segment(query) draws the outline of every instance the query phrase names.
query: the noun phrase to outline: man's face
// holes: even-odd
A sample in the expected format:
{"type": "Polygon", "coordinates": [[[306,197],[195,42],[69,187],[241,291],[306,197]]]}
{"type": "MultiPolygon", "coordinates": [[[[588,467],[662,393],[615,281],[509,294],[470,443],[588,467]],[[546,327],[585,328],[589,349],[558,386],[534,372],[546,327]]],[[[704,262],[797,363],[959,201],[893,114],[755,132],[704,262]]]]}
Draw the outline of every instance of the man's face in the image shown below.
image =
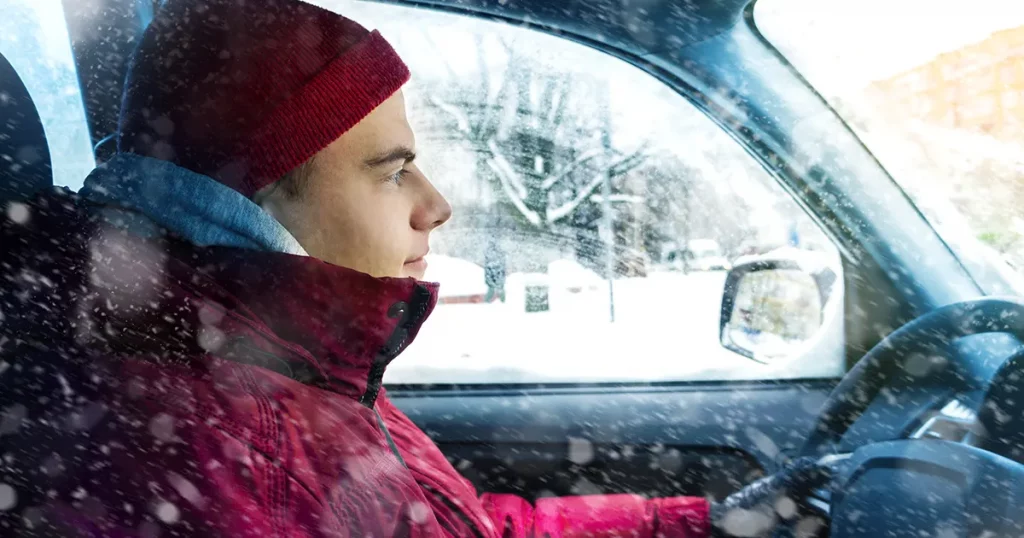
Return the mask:
{"type": "Polygon", "coordinates": [[[310,255],[330,263],[354,269],[378,277],[411,277],[422,280],[426,265],[422,258],[427,253],[429,233],[451,217],[451,206],[413,163],[415,139],[407,118],[403,93],[399,91],[314,158],[308,176],[297,195],[291,197],[280,189],[272,190],[260,203],[289,230],[310,255]]]}

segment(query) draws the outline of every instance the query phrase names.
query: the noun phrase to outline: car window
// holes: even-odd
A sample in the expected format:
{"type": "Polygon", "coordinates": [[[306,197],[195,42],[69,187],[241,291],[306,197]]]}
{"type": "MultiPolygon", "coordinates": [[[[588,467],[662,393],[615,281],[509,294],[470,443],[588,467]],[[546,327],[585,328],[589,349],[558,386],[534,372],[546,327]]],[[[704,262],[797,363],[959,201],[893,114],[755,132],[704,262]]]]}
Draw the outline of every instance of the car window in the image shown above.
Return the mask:
{"type": "Polygon", "coordinates": [[[805,283],[783,275],[766,288],[755,305],[775,313],[747,318],[773,320],[777,335],[753,325],[719,324],[729,269],[765,258],[810,259],[836,276],[841,272],[837,250],[794,201],[745,150],[689,102],[661,82],[621,60],[564,39],[513,26],[459,16],[377,4],[319,2],[380,30],[408,62],[414,75],[406,93],[424,169],[452,203],[456,217],[435,234],[427,279],[440,282],[440,303],[413,345],[388,369],[387,383],[507,383],[795,378],[840,376],[843,370],[841,286],[836,286],[812,314],[788,312],[801,293],[777,293],[805,283]],[[752,341],[774,352],[745,353],[752,341]]]}
{"type": "Polygon", "coordinates": [[[10,0],[4,3],[3,15],[0,19],[0,53],[9,60],[27,88],[38,110],[47,139],[51,156],[55,184],[78,190],[91,169],[95,166],[83,104],[60,0],[10,0]]]}

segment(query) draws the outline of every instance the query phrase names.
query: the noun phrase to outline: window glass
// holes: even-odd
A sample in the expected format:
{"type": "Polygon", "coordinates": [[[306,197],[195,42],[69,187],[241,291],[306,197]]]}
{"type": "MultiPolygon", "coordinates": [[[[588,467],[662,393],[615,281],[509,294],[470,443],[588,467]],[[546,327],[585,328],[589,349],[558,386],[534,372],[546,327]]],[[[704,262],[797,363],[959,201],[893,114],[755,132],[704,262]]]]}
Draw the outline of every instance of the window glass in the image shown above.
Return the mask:
{"type": "Polygon", "coordinates": [[[1024,80],[1019,75],[1024,55],[1024,3],[1014,0],[979,0],[966,9],[964,3],[953,0],[908,0],[896,3],[883,0],[841,0],[826,3],[815,0],[758,0],[754,14],[758,29],[832,105],[925,215],[983,287],[992,295],[1024,292],[1024,224],[1020,209],[1024,203],[1024,108],[1019,106],[1024,80]]]}
{"type": "MultiPolygon", "coordinates": [[[[621,60],[555,36],[483,20],[393,6],[321,2],[383,32],[414,71],[405,95],[426,173],[451,201],[456,217],[435,234],[427,279],[441,282],[441,302],[412,345],[388,370],[388,383],[505,383],[795,378],[840,376],[843,370],[841,291],[819,306],[824,322],[799,342],[784,333],[789,352],[762,362],[725,348],[719,339],[723,292],[729,268],[766,257],[806,257],[840,274],[837,250],[795,202],[745,150],[690,103],[661,82],[621,60]]],[[[775,315],[785,316],[786,305],[775,302],[775,315]]]]}
{"type": "Polygon", "coordinates": [[[54,183],[76,190],[81,187],[85,177],[95,165],[83,104],[60,0],[8,0],[4,3],[3,15],[0,19],[0,53],[10,61],[30,93],[39,113],[47,138],[53,166],[54,183]]]}

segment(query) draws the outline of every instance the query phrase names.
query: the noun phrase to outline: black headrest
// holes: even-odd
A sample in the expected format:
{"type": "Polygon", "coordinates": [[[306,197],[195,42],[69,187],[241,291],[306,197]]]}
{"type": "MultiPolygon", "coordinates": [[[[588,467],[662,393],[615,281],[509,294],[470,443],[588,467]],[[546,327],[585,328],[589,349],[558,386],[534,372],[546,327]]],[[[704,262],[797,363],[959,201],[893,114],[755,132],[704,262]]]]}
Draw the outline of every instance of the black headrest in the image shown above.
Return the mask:
{"type": "Polygon", "coordinates": [[[53,185],[51,158],[41,119],[27,89],[10,63],[0,53],[0,210],[6,207],[9,201],[26,199],[43,189],[53,185]]]}

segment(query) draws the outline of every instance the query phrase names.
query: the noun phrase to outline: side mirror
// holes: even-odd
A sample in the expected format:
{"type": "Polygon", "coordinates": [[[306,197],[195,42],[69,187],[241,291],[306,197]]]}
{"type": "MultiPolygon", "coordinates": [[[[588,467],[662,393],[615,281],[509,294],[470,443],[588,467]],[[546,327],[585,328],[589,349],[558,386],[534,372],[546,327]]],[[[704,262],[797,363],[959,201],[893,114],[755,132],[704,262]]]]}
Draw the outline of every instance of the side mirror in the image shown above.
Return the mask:
{"type": "Polygon", "coordinates": [[[814,263],[813,253],[804,253],[798,258],[773,256],[755,257],[739,260],[727,275],[721,308],[720,329],[720,342],[725,348],[758,362],[767,364],[779,359],[792,356],[812,341],[822,328],[827,305],[836,282],[836,274],[824,263],[814,263]]]}

